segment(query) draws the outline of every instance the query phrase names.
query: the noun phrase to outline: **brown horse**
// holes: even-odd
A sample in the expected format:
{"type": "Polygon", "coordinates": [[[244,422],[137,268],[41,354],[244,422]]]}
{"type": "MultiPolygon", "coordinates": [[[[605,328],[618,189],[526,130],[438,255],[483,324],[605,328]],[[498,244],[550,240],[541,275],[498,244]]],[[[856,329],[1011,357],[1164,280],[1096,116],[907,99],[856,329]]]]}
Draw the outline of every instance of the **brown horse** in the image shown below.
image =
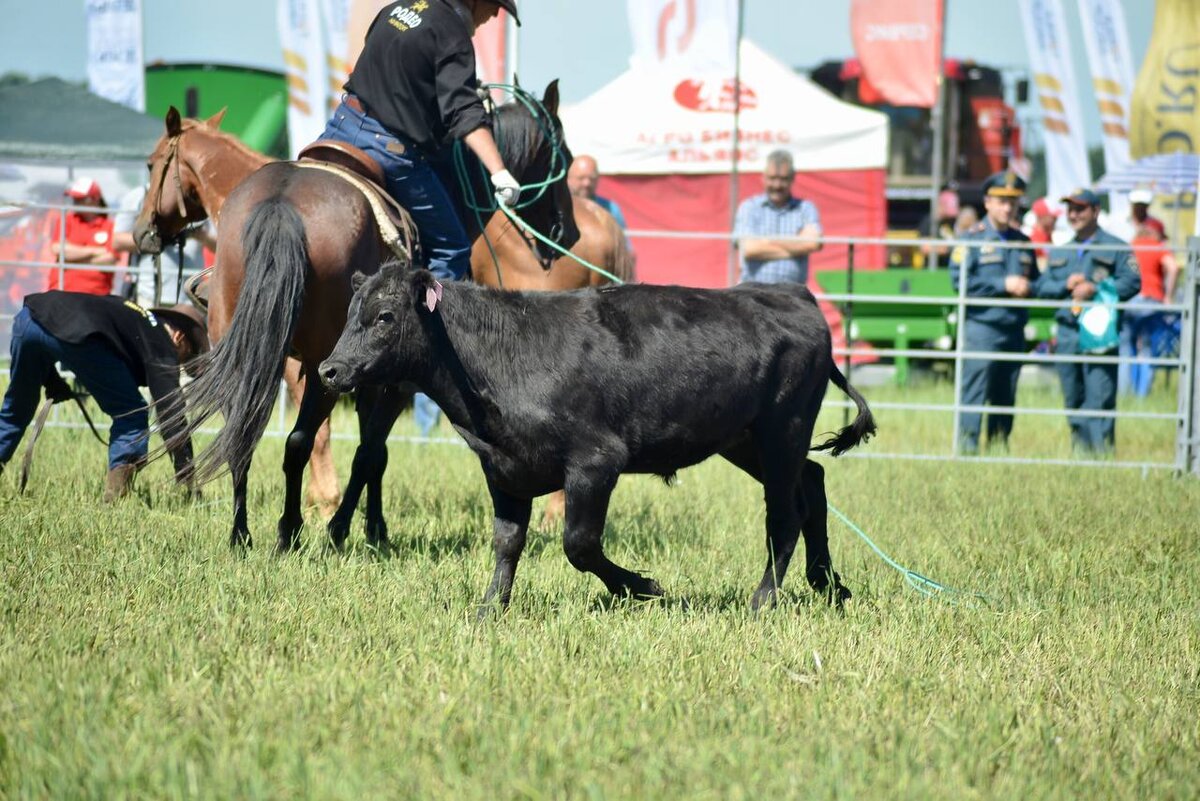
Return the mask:
{"type": "MultiPolygon", "coordinates": [[[[250,149],[235,137],[219,130],[224,110],[205,121],[181,119],[177,109],[171,108],[166,117],[166,130],[147,162],[155,191],[146,193],[138,219],[145,238],[139,245],[146,252],[160,252],[165,241],[175,239],[186,226],[207,219],[217,221],[226,200],[236,186],[271,159],[250,149]]],[[[309,500],[328,516],[337,508],[341,495],[330,447],[330,427],[327,421],[318,429],[310,459],[309,500]]],[[[298,405],[302,399],[304,384],[300,363],[289,357],[283,377],[293,401],[298,405]]]]}
{"type": "MultiPolygon", "coordinates": [[[[204,360],[202,376],[186,388],[192,429],[220,409],[227,423],[211,446],[196,461],[197,478],[211,479],[228,463],[234,483],[234,516],[231,544],[250,543],[246,514],[246,481],[252,452],[266,424],[273,395],[289,348],[298,354],[306,372],[311,372],[329,351],[343,326],[355,269],[373,270],[383,259],[384,248],[366,200],[348,184],[329,174],[281,162],[267,164],[236,187],[221,209],[217,263],[210,295],[210,334],[217,344],[204,360]]],[[[563,142],[557,115],[557,85],[552,83],[543,101],[549,128],[520,103],[502,106],[496,112],[507,130],[519,133],[500,142],[505,161],[523,184],[544,180],[560,162],[557,180],[522,213],[540,232],[556,229],[567,247],[578,239],[564,178],[570,155],[563,142]]],[[[199,204],[199,191],[184,184],[185,172],[199,184],[214,181],[219,168],[182,164],[183,126],[176,112],[169,115],[162,157],[153,163],[148,205],[134,231],[141,248],[150,252],[172,233],[161,223],[171,215],[170,189],[175,190],[177,205],[186,210],[189,199],[199,204]]],[[[299,505],[302,466],[311,450],[316,427],[326,418],[336,396],[309,381],[285,453],[286,497],[278,528],[280,549],[292,549],[302,522],[299,505]]],[[[385,537],[378,492],[382,469],[369,472],[368,537],[378,542],[385,537]]],[[[335,542],[342,540],[339,519],[347,526],[362,489],[348,490],[341,509],[330,526],[335,542]]],[[[372,416],[360,407],[360,425],[365,433],[372,416]]],[[[475,195],[486,197],[487,186],[478,186],[475,195]]],[[[354,460],[358,472],[362,446],[354,460]]]]}

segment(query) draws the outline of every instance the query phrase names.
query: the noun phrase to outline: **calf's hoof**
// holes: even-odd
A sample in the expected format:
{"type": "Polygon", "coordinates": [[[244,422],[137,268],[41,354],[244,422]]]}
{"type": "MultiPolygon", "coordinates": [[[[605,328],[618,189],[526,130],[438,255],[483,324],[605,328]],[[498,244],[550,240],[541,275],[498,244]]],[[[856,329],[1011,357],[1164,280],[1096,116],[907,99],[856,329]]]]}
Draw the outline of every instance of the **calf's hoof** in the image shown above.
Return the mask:
{"type": "Polygon", "coordinates": [[[817,573],[809,574],[808,580],[813,589],[830,605],[841,608],[845,602],[853,597],[851,591],[841,582],[840,575],[834,571],[830,570],[817,573]]]}
{"type": "Polygon", "coordinates": [[[252,539],[248,531],[234,530],[230,536],[229,545],[232,551],[243,552],[252,548],[252,539]]]}
{"type": "Polygon", "coordinates": [[[775,607],[777,603],[777,591],[773,588],[766,588],[760,587],[752,597],[750,606],[753,612],[757,612],[764,609],[769,609],[775,607]]]}

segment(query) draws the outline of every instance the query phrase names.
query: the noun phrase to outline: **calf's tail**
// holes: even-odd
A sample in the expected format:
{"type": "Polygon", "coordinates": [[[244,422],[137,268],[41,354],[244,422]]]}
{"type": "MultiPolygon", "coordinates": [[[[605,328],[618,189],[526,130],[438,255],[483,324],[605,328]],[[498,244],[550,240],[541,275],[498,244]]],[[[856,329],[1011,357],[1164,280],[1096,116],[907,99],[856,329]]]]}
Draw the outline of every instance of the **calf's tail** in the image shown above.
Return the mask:
{"type": "Polygon", "coordinates": [[[828,450],[836,457],[841,455],[851,448],[868,440],[876,431],[875,421],[865,399],[847,380],[834,363],[830,379],[833,383],[853,400],[858,410],[856,418],[848,425],[820,445],[814,446],[813,450],[821,451],[828,450]]]}

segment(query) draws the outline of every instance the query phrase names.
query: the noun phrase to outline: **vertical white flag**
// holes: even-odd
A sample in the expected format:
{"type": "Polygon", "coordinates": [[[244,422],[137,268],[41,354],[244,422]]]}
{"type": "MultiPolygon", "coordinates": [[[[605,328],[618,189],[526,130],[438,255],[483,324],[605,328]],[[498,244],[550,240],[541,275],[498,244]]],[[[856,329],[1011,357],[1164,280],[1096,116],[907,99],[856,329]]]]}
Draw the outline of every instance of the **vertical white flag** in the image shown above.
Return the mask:
{"type": "Polygon", "coordinates": [[[1077,188],[1089,186],[1091,181],[1077,89],[1073,75],[1070,46],[1061,0],[1020,0],[1019,5],[1038,99],[1043,112],[1043,129],[1049,197],[1056,200],[1077,188]]]}
{"type": "Polygon", "coordinates": [[[277,8],[277,22],[282,45],[289,99],[288,116],[289,153],[294,158],[299,150],[320,136],[328,119],[327,104],[328,73],[318,0],[279,0],[277,8]]]}
{"type": "Polygon", "coordinates": [[[683,63],[695,74],[705,74],[718,79],[732,78],[736,67],[739,0],[627,0],[628,14],[634,43],[633,66],[640,69],[683,63]]]}
{"type": "MultiPolygon", "coordinates": [[[[1118,0],[1078,0],[1085,43],[1091,69],[1092,87],[1101,117],[1106,172],[1111,172],[1128,164],[1131,160],[1129,138],[1130,101],[1134,78],[1134,73],[1128,35],[1123,11],[1118,0]]],[[[1122,223],[1130,216],[1127,194],[1114,192],[1108,197],[1111,218],[1122,223]]]]}
{"type": "Polygon", "coordinates": [[[143,47],[142,42],[142,16],[140,0],[86,0],[86,10],[88,45],[87,68],[89,90],[96,95],[139,111],[145,111],[143,47]]]}
{"type": "Polygon", "coordinates": [[[348,39],[348,30],[351,0],[321,0],[321,13],[323,25],[327,74],[327,110],[330,114],[340,102],[350,70],[348,39]]]}

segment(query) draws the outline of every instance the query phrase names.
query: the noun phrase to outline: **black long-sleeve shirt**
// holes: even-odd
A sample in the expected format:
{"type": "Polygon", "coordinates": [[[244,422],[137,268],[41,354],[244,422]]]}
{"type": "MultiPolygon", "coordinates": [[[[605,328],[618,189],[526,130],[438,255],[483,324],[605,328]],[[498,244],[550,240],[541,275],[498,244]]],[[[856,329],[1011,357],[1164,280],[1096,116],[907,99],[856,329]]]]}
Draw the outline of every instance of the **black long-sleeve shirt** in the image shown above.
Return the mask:
{"type": "MultiPolygon", "coordinates": [[[[182,401],[176,391],[179,387],[179,369],[178,354],[168,334],[153,313],[130,301],[111,295],[102,296],[62,291],[51,291],[27,296],[24,303],[34,320],[55,338],[74,345],[97,340],[113,350],[127,366],[138,385],[148,387],[154,402],[156,418],[161,421],[183,420],[173,412],[182,401]]],[[[193,451],[189,438],[180,447],[171,452],[177,475],[190,465],[193,451]]],[[[165,440],[170,441],[181,430],[182,422],[161,431],[165,440]]]]}
{"type": "Polygon", "coordinates": [[[406,138],[426,152],[437,151],[478,128],[490,126],[484,107],[475,90],[477,84],[475,55],[471,37],[470,12],[458,0],[405,0],[384,6],[369,28],[363,50],[344,88],[365,103],[368,114],[392,132],[406,138]]]}

